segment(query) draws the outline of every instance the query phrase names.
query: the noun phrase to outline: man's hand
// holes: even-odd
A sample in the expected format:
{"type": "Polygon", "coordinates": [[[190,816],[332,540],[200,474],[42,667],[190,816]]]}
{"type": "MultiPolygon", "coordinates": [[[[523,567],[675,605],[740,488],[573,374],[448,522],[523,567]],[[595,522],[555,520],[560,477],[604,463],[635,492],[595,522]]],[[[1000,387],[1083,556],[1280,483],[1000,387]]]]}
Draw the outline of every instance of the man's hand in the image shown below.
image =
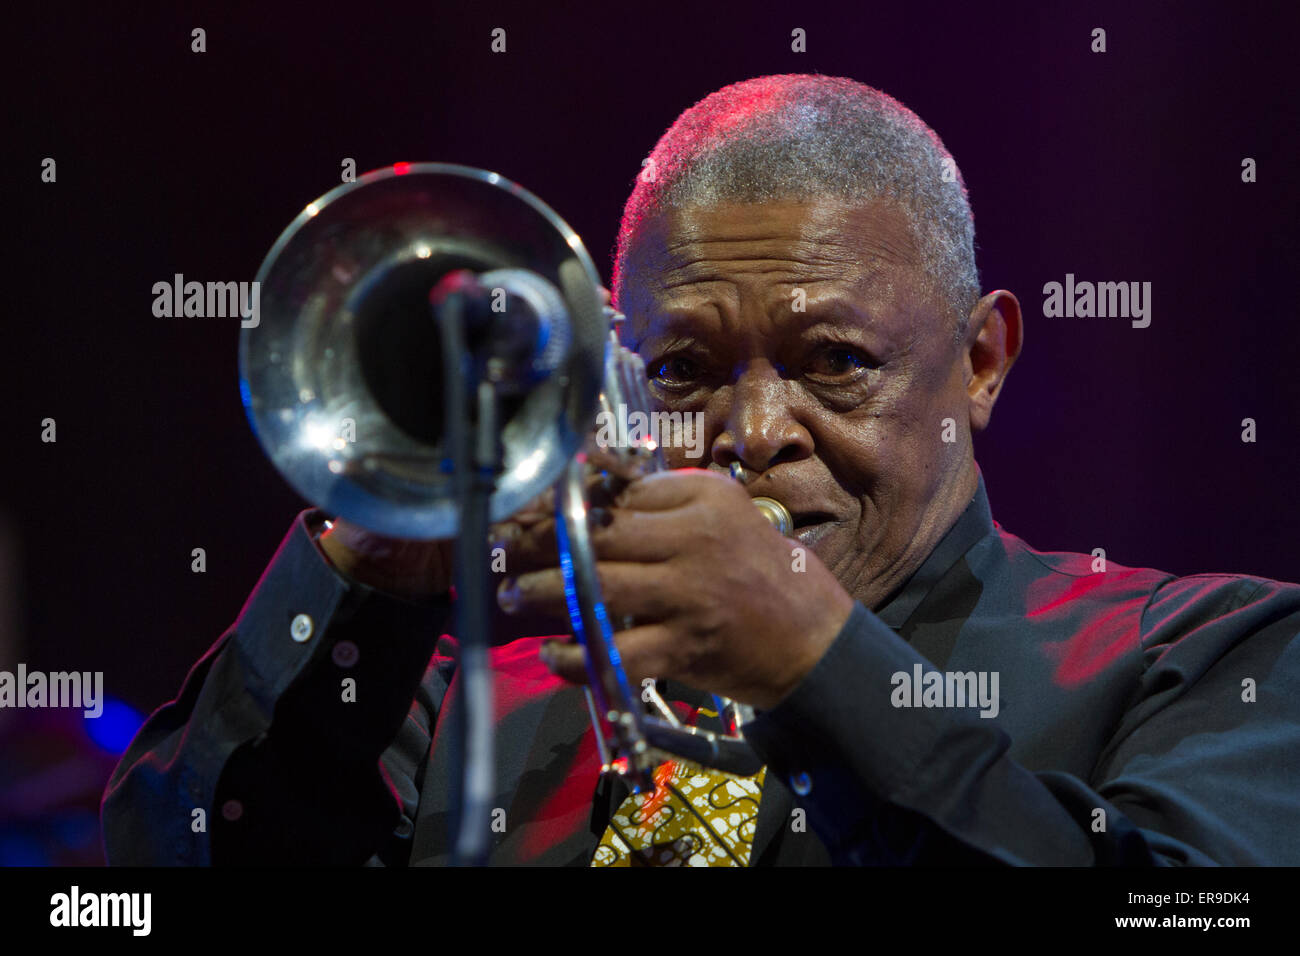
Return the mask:
{"type": "Polygon", "coordinates": [[[424,541],[400,539],[381,536],[340,518],[319,539],[320,546],[335,568],[354,580],[396,596],[411,600],[421,600],[449,594],[453,579],[453,541],[424,541]]]}
{"type": "MultiPolygon", "coordinates": [[[[768,710],[794,689],[828,649],[852,611],[854,601],[819,560],[796,542],[782,536],[761,516],[739,484],[714,472],[685,469],[649,475],[626,486],[609,509],[612,521],[592,528],[592,541],[599,559],[597,569],[607,610],[615,623],[631,615],[634,626],[615,637],[628,678],[667,677],[768,710]]],[[[512,614],[544,613],[565,614],[563,575],[557,567],[553,520],[514,527],[508,550],[511,570],[541,566],[548,569],[519,574],[504,584],[498,600],[512,614]]],[[[566,680],[585,682],[585,666],[580,646],[547,644],[547,665],[566,680]]]]}

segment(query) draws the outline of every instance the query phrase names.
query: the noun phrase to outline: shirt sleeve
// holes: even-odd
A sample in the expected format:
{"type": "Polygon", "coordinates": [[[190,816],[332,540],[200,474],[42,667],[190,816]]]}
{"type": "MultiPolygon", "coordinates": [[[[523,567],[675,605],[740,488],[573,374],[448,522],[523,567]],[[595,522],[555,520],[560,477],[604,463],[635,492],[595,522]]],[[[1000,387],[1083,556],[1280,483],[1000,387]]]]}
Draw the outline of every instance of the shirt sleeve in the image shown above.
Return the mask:
{"type": "Polygon", "coordinates": [[[132,741],[108,783],[101,812],[106,856],[111,865],[201,865],[214,864],[349,865],[405,864],[419,792],[416,783],[451,673],[451,660],[434,652],[452,614],[448,598],[411,603],[351,581],[333,568],[315,543],[313,529],[324,516],[312,509],[298,516],[236,621],[191,670],[177,698],[153,713],[132,741]]]}
{"type": "Polygon", "coordinates": [[[1062,772],[1031,772],[1009,756],[1012,741],[996,720],[983,719],[966,708],[893,708],[888,691],[890,674],[935,667],[860,603],[823,659],[789,697],[745,727],[747,737],[773,770],[785,776],[836,863],[1072,865],[1295,864],[1300,861],[1300,711],[1300,588],[1258,578],[1174,578],[1155,593],[1142,616],[1141,675],[1130,705],[1088,780],[1062,772]],[[872,681],[881,683],[881,693],[863,693],[872,681]]]}
{"type": "Polygon", "coordinates": [[[1158,859],[1178,864],[1293,865],[1300,863],[1300,638],[1300,586],[1256,578],[1202,575],[1168,581],[1153,597],[1143,617],[1143,673],[1135,705],[1127,713],[1097,767],[1098,789],[1138,827],[1158,859]]]}

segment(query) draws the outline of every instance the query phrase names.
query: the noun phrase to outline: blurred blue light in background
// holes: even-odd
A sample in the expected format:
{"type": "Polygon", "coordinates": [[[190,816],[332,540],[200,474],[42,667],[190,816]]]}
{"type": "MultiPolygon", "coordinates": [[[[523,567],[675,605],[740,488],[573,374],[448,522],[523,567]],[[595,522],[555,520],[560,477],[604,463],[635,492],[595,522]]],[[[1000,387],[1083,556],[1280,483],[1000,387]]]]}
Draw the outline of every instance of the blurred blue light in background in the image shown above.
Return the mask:
{"type": "Polygon", "coordinates": [[[105,696],[102,712],[98,718],[83,718],[87,734],[96,745],[113,755],[123,753],[145,720],[146,717],[124,702],[116,698],[105,696]]]}

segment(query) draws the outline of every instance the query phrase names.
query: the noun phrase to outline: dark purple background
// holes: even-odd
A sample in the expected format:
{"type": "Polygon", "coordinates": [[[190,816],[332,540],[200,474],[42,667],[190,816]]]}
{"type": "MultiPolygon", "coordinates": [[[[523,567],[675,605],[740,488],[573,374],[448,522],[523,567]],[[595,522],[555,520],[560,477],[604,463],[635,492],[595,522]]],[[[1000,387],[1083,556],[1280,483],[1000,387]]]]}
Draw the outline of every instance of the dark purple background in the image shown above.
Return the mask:
{"type": "Polygon", "coordinates": [[[10,25],[14,116],[4,163],[18,206],[10,208],[8,448],[3,516],[17,552],[11,619],[26,640],[8,655],[36,669],[104,670],[108,690],[147,712],[173,696],[189,667],[232,621],[295,514],[303,505],[264,458],[245,420],[237,392],[237,320],[154,318],[151,287],[178,272],[202,280],[251,280],[274,239],[307,202],[337,185],[344,156],[364,171],[398,161],[448,161],[495,169],[539,194],[581,233],[606,277],[622,204],[653,142],[680,111],[725,83],[766,73],[811,72],[852,76],[896,96],[934,127],[957,159],[972,192],[983,287],[1014,290],[1027,310],[1026,349],[977,448],[996,520],[1041,550],[1105,550],[1111,561],[1178,572],[1231,571],[1300,580],[1300,536],[1296,281],[1296,54],[1285,5],[1211,3],[1001,4],[991,13],[970,4],[705,4],[700,13],[658,2],[617,7],[592,4],[412,4],[405,14],[376,3],[303,13],[105,9],[87,12],[36,4],[10,25]],[[1079,279],[1152,282],[1153,324],[1134,330],[1127,319],[1044,319],[1042,286],[1071,272],[1079,279]],[[38,182],[42,157],[58,159],[58,184],[38,182]],[[57,419],[58,444],[39,442],[39,421],[57,419]],[[205,27],[209,52],[191,54],[189,30],[205,27]],[[490,53],[490,30],[507,29],[508,53],[490,53]],[[1108,53],[1090,53],[1091,29],[1107,29],[1108,53]],[[809,53],[790,52],[791,28],[806,29],[809,53]],[[1258,420],[1258,443],[1241,443],[1242,418],[1258,420]],[[1241,183],[1240,161],[1256,158],[1259,182],[1241,183]],[[207,549],[207,574],[190,572],[193,547],[207,549]]]}

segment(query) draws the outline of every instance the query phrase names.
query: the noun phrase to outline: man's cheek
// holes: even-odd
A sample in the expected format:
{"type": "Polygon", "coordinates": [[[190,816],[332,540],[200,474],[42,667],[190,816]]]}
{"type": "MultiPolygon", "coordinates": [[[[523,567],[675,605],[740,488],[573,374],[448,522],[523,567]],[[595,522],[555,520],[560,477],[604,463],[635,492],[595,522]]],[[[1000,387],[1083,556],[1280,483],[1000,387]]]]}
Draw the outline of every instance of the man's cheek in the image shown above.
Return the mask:
{"type": "Polygon", "coordinates": [[[708,463],[704,460],[707,446],[704,417],[702,413],[685,412],[679,427],[675,421],[673,427],[676,444],[689,463],[695,467],[704,467],[708,463]]]}

